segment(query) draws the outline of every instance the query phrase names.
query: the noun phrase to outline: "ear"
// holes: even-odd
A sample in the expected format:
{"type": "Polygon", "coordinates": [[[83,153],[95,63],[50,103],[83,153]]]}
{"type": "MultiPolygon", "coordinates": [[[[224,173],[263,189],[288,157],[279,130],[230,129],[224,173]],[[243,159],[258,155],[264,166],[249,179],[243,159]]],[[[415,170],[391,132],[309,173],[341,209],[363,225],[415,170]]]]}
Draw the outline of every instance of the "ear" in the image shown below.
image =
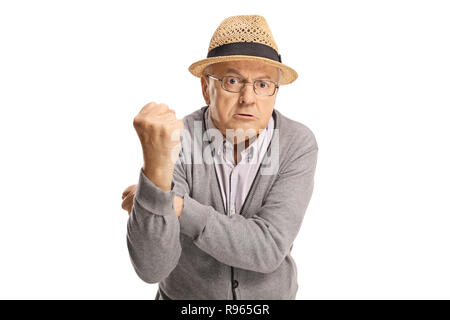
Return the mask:
{"type": "Polygon", "coordinates": [[[209,105],[210,105],[210,99],[208,89],[209,83],[208,78],[204,75],[201,76],[201,81],[202,93],[206,104],[209,105]]]}

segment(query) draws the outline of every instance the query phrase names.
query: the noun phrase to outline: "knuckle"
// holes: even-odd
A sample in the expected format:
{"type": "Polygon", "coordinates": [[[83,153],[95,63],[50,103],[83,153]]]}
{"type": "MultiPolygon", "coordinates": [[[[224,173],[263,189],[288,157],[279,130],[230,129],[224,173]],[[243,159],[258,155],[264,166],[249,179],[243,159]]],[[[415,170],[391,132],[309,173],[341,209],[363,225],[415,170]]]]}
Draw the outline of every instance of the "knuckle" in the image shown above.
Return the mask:
{"type": "Polygon", "coordinates": [[[139,117],[137,115],[133,120],[133,127],[135,128],[139,128],[141,125],[141,121],[139,117]]]}
{"type": "Polygon", "coordinates": [[[150,110],[154,105],[156,103],[152,102],[148,102],[150,103],[145,104],[140,111],[140,113],[146,112],[150,110]]]}
{"type": "Polygon", "coordinates": [[[161,126],[161,133],[165,136],[171,135],[170,134],[171,131],[169,126],[165,124],[161,126]]]}
{"type": "Polygon", "coordinates": [[[152,101],[148,103],[143,107],[145,108],[149,108],[156,104],[156,102],[152,101]]]}
{"type": "Polygon", "coordinates": [[[161,103],[157,105],[158,109],[161,111],[167,111],[169,108],[167,104],[161,103]]]}

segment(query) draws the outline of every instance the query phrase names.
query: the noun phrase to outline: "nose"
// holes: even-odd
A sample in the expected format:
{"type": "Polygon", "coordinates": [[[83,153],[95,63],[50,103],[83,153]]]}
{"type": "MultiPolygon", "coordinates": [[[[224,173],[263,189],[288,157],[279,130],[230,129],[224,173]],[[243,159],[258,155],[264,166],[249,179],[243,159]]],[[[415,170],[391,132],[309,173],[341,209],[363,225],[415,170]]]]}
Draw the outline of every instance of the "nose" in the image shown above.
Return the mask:
{"type": "Polygon", "coordinates": [[[255,97],[256,93],[254,92],[254,88],[252,83],[245,83],[243,88],[242,88],[240,93],[240,97],[239,97],[243,104],[253,104],[256,98],[255,97]]]}

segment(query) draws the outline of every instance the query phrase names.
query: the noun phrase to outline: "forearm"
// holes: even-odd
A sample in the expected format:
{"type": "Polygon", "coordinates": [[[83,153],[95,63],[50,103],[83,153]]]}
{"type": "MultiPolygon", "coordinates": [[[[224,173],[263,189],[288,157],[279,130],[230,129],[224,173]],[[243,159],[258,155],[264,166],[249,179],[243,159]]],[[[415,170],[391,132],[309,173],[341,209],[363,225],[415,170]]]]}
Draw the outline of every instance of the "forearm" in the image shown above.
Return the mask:
{"type": "Polygon", "coordinates": [[[264,204],[251,218],[246,218],[238,214],[227,216],[217,211],[211,206],[206,206],[185,194],[184,201],[184,207],[179,220],[180,224],[180,232],[190,237],[195,245],[224,264],[258,272],[269,273],[275,270],[282,262],[288,253],[299,231],[301,225],[313,191],[314,181],[314,175],[317,158],[317,147],[292,160],[279,174],[270,191],[265,199],[264,204]]]}
{"type": "Polygon", "coordinates": [[[181,255],[180,230],[178,219],[173,207],[173,193],[169,191],[165,192],[157,188],[144,174],[143,170],[141,170],[136,194],[134,199],[133,206],[127,225],[127,244],[131,260],[136,272],[143,281],[150,283],[155,283],[160,281],[167,277],[176,266],[181,255]]]}
{"type": "Polygon", "coordinates": [[[179,220],[180,222],[180,232],[191,238],[196,246],[219,261],[225,264],[236,267],[263,273],[267,273],[271,272],[277,268],[284,258],[286,253],[286,248],[276,242],[276,235],[273,234],[274,228],[269,228],[269,222],[257,217],[248,219],[238,214],[230,216],[223,215],[210,206],[206,206],[189,197],[185,197],[184,202],[184,208],[179,220]]]}

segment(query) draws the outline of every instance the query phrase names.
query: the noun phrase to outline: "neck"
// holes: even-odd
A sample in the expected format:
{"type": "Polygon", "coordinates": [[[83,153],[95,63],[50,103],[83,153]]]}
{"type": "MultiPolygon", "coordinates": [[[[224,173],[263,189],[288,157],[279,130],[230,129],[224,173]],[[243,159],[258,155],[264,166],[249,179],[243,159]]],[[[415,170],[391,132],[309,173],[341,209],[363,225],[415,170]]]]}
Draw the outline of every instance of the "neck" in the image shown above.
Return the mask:
{"type": "MultiPolygon", "coordinates": [[[[238,144],[236,140],[234,143],[234,158],[235,164],[237,164],[239,159],[238,160],[238,155],[240,155],[240,152],[247,149],[250,145],[250,138],[248,138],[244,141],[239,143],[238,144]],[[242,151],[241,149],[243,144],[244,148],[242,151]]],[[[257,133],[255,139],[259,136],[259,133],[257,133]]]]}

